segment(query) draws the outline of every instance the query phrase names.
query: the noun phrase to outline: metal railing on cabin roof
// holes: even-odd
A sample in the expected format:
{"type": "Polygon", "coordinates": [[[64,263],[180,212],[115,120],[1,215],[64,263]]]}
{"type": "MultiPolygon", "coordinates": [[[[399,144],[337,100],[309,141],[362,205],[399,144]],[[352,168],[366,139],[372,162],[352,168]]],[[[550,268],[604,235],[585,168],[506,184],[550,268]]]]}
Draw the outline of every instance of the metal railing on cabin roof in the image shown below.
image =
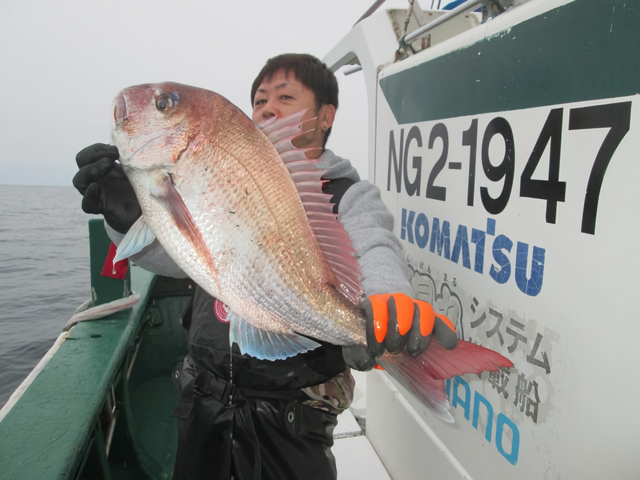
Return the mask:
{"type": "MultiPolygon", "coordinates": [[[[410,33],[405,35],[399,39],[400,46],[406,50],[407,45],[425,36],[428,32],[454,18],[482,4],[481,0],[468,0],[442,16],[410,33]]],[[[354,26],[374,13],[386,0],[377,0],[357,21],[354,26]]],[[[347,76],[362,70],[361,65],[353,65],[343,70],[343,74],[347,76]]]]}
{"type": "Polygon", "coordinates": [[[401,44],[409,44],[421,38],[431,30],[456,17],[461,14],[465,13],[470,10],[481,4],[481,0],[469,0],[456,7],[446,14],[423,26],[411,33],[404,36],[400,41],[401,44]]]}

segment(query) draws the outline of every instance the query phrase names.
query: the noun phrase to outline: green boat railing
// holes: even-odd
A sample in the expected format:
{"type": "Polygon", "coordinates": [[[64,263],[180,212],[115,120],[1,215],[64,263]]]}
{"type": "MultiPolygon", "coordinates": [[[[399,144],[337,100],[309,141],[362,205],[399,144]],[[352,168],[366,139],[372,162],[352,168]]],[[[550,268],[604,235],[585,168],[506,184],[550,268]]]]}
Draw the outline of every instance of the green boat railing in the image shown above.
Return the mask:
{"type": "Polygon", "coordinates": [[[91,284],[93,303],[97,305],[127,296],[132,289],[140,294],[140,301],[132,308],[98,320],[79,323],[60,335],[53,347],[0,411],[0,479],[170,478],[174,464],[177,432],[176,422],[171,413],[177,401],[178,391],[171,379],[172,368],[184,357],[187,347],[187,333],[180,323],[192,295],[192,281],[160,277],[131,265],[130,274],[123,281],[100,276],[110,243],[101,220],[91,220],[89,224],[91,251],[91,284]]]}

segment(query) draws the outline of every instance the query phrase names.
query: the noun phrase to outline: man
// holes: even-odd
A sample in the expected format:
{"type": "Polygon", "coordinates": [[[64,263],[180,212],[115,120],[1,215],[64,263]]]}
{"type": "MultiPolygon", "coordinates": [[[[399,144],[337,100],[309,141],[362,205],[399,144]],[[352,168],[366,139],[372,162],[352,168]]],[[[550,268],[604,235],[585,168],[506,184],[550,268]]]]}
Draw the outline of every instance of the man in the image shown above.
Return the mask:
{"type": "MultiPolygon", "coordinates": [[[[362,287],[368,299],[363,304],[367,317],[367,335],[369,347],[342,347],[323,343],[318,349],[283,360],[267,361],[240,354],[237,345],[230,346],[226,307],[199,287],[194,292],[188,354],[179,370],[182,398],[174,413],[179,419],[179,442],[174,478],[298,479],[336,479],[335,461],[330,450],[338,414],[348,407],[352,399],[354,382],[347,366],[369,371],[382,351],[399,352],[407,345],[411,353],[417,354],[426,348],[433,329],[442,342],[452,347],[455,343],[455,330],[433,314],[426,330],[420,331],[426,321],[411,299],[413,290],[408,280],[402,247],[392,232],[394,218],[381,201],[378,188],[361,180],[349,162],[324,149],[338,106],[338,86],[334,74],[313,56],[288,54],[270,59],[252,85],[253,120],[261,126],[276,117],[283,118],[299,114],[300,133],[277,143],[280,155],[297,155],[318,160],[317,167],[326,170],[324,192],[333,196],[334,210],[350,236],[362,274],[362,287]],[[411,308],[402,310],[401,303],[408,301],[411,308]]],[[[77,159],[80,169],[73,182],[84,196],[83,209],[89,213],[103,213],[111,239],[118,243],[141,213],[130,185],[115,162],[118,152],[112,147],[95,145],[80,152],[77,159]]],[[[185,276],[157,244],[152,244],[132,259],[139,265],[161,275],[185,276]]]]}

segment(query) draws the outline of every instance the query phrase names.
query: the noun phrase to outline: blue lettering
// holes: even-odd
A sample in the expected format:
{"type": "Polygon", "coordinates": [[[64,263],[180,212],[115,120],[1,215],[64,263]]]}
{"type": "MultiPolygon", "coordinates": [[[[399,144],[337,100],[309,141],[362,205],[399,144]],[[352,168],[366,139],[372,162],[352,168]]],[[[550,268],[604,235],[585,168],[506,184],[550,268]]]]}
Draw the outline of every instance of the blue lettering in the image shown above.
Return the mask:
{"type": "Polygon", "coordinates": [[[408,220],[407,218],[406,224],[402,224],[406,229],[407,234],[408,238],[408,241],[413,244],[414,243],[413,232],[413,223],[415,216],[415,212],[413,211],[409,211],[408,220]]]}
{"type": "Polygon", "coordinates": [[[456,408],[459,403],[463,407],[464,411],[465,418],[469,421],[470,415],[470,403],[471,397],[469,384],[465,380],[458,376],[456,376],[454,380],[453,393],[452,402],[452,406],[456,408]],[[465,398],[463,402],[459,395],[459,385],[463,386],[465,390],[465,398]]]}
{"type": "MultiPolygon", "coordinates": [[[[496,446],[499,452],[513,465],[517,463],[519,454],[520,436],[518,428],[512,420],[502,413],[498,413],[496,427],[496,446]],[[512,433],[511,450],[507,455],[503,445],[505,432],[504,433],[504,425],[509,427],[512,433]]],[[[468,383],[462,377],[457,376],[452,379],[445,380],[445,389],[447,396],[451,401],[451,405],[456,408],[459,404],[463,407],[466,419],[469,420],[471,391],[468,383]],[[465,396],[464,401],[459,394],[459,386],[463,386],[465,390],[465,396]],[[453,383],[453,391],[450,390],[453,383]]],[[[494,415],[491,403],[481,394],[474,390],[473,415],[472,424],[475,429],[479,429],[480,406],[481,402],[486,408],[487,414],[486,430],[484,436],[487,441],[491,442],[494,415]]]]}
{"type": "Polygon", "coordinates": [[[495,261],[500,269],[501,270],[496,269],[495,265],[492,265],[489,274],[497,283],[502,284],[506,283],[509,279],[511,271],[511,265],[509,259],[501,250],[504,249],[510,252],[514,243],[509,238],[504,235],[498,235],[493,244],[493,256],[495,261]]]}
{"type": "Polygon", "coordinates": [[[459,224],[457,232],[456,238],[453,250],[451,256],[451,262],[458,263],[459,256],[462,249],[462,263],[465,268],[470,269],[470,259],[468,239],[467,227],[459,224]]]}
{"type": "Polygon", "coordinates": [[[484,231],[478,230],[474,228],[472,231],[472,243],[476,244],[475,253],[474,267],[474,271],[483,274],[484,252],[486,236],[484,231]]]}
{"type": "Polygon", "coordinates": [[[478,429],[479,411],[479,405],[481,401],[484,404],[487,410],[487,421],[486,428],[485,437],[488,442],[491,442],[491,438],[493,422],[493,410],[491,404],[482,395],[475,391],[474,400],[473,415],[473,419],[472,424],[474,428],[478,429]]]}
{"type": "MultiPolygon", "coordinates": [[[[464,225],[458,225],[454,245],[451,251],[450,228],[450,222],[445,220],[441,222],[439,218],[433,217],[431,232],[428,217],[424,214],[401,208],[401,219],[400,238],[425,249],[429,243],[429,251],[447,259],[456,264],[461,263],[464,268],[471,269],[468,227],[464,225]]],[[[515,263],[515,281],[519,289],[528,296],[535,296],[540,293],[543,283],[546,249],[533,245],[531,261],[529,265],[529,244],[518,241],[517,245],[515,263]]],[[[512,251],[514,243],[510,238],[502,234],[495,237],[492,247],[493,263],[490,268],[489,274],[493,280],[500,284],[506,284],[511,277],[512,264],[508,255],[512,251]]],[[[484,269],[484,258],[487,235],[495,236],[496,226],[495,219],[487,218],[486,232],[475,228],[472,229],[471,241],[475,246],[474,265],[472,270],[483,275],[484,269]]]]}
{"type": "Polygon", "coordinates": [[[542,287],[544,270],[545,254],[545,249],[534,246],[533,249],[531,269],[531,278],[527,279],[527,271],[529,244],[518,242],[517,246],[515,276],[515,280],[520,290],[527,295],[534,296],[538,295],[542,287]]]}
{"type": "Polygon", "coordinates": [[[446,259],[450,259],[450,226],[449,221],[444,221],[442,227],[442,232],[440,229],[439,219],[434,217],[433,220],[433,224],[431,236],[430,251],[434,252],[436,248],[436,242],[437,244],[437,251],[439,256],[442,256],[442,251],[444,246],[444,256],[446,259]]]}
{"type": "Polygon", "coordinates": [[[496,437],[496,446],[499,452],[513,465],[517,464],[519,451],[519,431],[516,425],[507,417],[504,414],[500,413],[497,418],[496,437]],[[511,429],[512,433],[511,452],[507,455],[502,445],[503,437],[503,430],[505,424],[511,429]]]}
{"type": "Polygon", "coordinates": [[[495,219],[488,218],[487,221],[487,228],[486,233],[489,235],[495,236],[495,226],[496,222],[495,219]]]}
{"type": "Polygon", "coordinates": [[[415,230],[416,243],[421,249],[425,248],[428,242],[429,236],[429,223],[427,218],[425,214],[420,213],[416,219],[415,230]],[[421,231],[421,226],[422,228],[422,234],[421,231]]]}

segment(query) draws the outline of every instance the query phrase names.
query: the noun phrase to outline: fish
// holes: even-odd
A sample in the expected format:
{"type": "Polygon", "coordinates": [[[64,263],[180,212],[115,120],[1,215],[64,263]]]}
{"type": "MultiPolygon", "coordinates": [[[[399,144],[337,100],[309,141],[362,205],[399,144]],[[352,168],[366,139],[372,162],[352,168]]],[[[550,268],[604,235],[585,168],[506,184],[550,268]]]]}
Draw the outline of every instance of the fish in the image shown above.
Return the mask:
{"type": "MultiPolygon", "coordinates": [[[[114,100],[112,138],[120,153],[120,162],[138,198],[143,214],[120,243],[114,262],[129,257],[157,239],[174,262],[204,290],[230,307],[230,341],[238,344],[242,353],[266,360],[282,359],[317,348],[323,342],[345,346],[366,344],[365,316],[358,306],[363,295],[358,264],[347,232],[334,214],[331,196],[322,192],[324,171],[299,151],[278,152],[300,133],[303,112],[283,119],[275,118],[260,128],[237,107],[216,92],[171,82],[126,87],[114,100]]],[[[461,340],[455,349],[446,350],[433,339],[429,347],[416,358],[405,352],[398,355],[384,354],[378,362],[395,378],[430,406],[443,420],[453,421],[444,389],[444,378],[512,366],[511,361],[488,349],[461,340]]]]}

